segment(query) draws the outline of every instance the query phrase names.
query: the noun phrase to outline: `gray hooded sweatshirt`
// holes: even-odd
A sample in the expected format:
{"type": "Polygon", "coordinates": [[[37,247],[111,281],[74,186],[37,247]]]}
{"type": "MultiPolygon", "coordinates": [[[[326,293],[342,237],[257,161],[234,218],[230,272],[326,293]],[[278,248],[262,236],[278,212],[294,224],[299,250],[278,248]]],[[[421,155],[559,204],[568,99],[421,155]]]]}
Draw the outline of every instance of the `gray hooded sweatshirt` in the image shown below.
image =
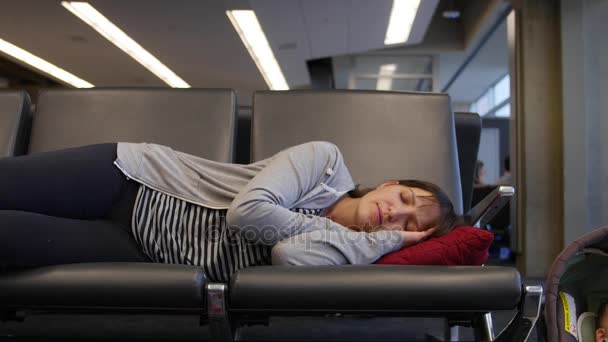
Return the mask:
{"type": "Polygon", "coordinates": [[[128,177],[153,189],[198,205],[216,209],[228,209],[226,221],[228,229],[237,231],[253,242],[272,246],[272,264],[291,265],[319,265],[370,264],[385,254],[399,249],[403,243],[401,233],[394,231],[382,231],[370,233],[353,231],[325,217],[292,212],[291,208],[326,209],[355,186],[338,147],[328,142],[309,142],[286,149],[269,158],[247,165],[216,162],[176,151],[168,147],[154,144],[118,143],[116,166],[128,177]]]}

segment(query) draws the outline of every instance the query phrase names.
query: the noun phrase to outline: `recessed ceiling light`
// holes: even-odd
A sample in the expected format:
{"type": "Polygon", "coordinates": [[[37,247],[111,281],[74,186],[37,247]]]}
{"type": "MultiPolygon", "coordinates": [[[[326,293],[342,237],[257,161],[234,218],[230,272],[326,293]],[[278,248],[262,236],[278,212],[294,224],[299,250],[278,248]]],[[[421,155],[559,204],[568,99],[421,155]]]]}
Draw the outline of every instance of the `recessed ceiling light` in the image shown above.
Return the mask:
{"type": "Polygon", "coordinates": [[[89,88],[94,87],[94,85],[60,68],[43,59],[34,55],[29,52],[18,47],[0,38],[0,51],[20,61],[29,65],[54,78],[78,88],[89,88]]]}
{"type": "Polygon", "coordinates": [[[420,0],[393,0],[393,2],[390,17],[384,43],[386,45],[404,43],[408,40],[420,2],[420,0]]]}
{"type": "Polygon", "coordinates": [[[460,17],[460,11],[456,10],[446,10],[442,12],[442,16],[447,19],[456,19],[460,17]]]}
{"type": "Polygon", "coordinates": [[[70,2],[64,1],[60,4],[72,13],[89,25],[99,33],[134,59],[170,86],[176,88],[188,88],[191,86],[178,76],[171,70],[114,24],[88,3],[84,2],[70,2]]]}
{"type": "Polygon", "coordinates": [[[385,64],[380,67],[379,74],[376,87],[376,90],[391,90],[393,80],[393,76],[396,70],[396,64],[385,64]]]}
{"type": "Polygon", "coordinates": [[[266,82],[268,86],[271,90],[289,90],[289,87],[264,33],[253,10],[233,10],[225,12],[236,30],[266,82]]]}
{"type": "Polygon", "coordinates": [[[456,19],[460,17],[461,13],[456,6],[456,4],[454,0],[448,0],[450,1],[446,1],[445,6],[446,6],[442,13],[442,16],[447,19],[456,19]]]}

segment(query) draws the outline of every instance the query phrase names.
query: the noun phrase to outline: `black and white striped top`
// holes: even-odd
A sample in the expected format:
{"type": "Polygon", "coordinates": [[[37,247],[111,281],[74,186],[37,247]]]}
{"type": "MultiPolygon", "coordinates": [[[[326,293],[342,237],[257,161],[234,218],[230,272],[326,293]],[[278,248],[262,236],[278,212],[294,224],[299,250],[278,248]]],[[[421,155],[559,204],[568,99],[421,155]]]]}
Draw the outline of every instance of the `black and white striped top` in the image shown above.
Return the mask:
{"type": "MultiPolygon", "coordinates": [[[[133,235],[142,248],[144,253],[153,261],[160,263],[183,264],[201,266],[210,281],[217,282],[228,282],[232,274],[245,267],[271,264],[270,258],[271,246],[252,244],[238,234],[226,229],[226,217],[227,209],[212,209],[185,201],[152,189],[144,185],[140,185],[135,204],[132,221],[133,235]]],[[[304,214],[319,215],[323,209],[291,209],[304,214]]]]}

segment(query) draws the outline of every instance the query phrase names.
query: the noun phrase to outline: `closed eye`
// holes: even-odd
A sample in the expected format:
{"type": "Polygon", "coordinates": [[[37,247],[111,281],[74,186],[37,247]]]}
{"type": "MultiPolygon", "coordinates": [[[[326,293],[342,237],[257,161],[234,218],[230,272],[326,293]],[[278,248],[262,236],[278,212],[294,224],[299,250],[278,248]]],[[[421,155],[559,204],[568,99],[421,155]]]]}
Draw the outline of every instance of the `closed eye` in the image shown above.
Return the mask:
{"type": "Polygon", "coordinates": [[[401,192],[401,199],[404,204],[411,205],[416,205],[416,196],[414,192],[410,187],[408,190],[410,191],[405,191],[401,192]]]}
{"type": "Polygon", "coordinates": [[[414,192],[413,189],[410,188],[409,191],[410,189],[410,194],[411,204],[414,206],[416,206],[416,199],[417,197],[414,192]]]}

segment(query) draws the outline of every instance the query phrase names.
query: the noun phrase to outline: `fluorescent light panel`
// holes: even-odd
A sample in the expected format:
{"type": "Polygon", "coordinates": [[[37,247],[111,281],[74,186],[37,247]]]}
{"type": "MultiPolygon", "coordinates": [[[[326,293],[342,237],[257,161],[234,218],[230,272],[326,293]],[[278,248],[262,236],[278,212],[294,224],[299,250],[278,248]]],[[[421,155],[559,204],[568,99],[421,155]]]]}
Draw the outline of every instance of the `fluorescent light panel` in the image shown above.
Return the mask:
{"type": "Polygon", "coordinates": [[[289,87],[282,72],[255,14],[253,10],[234,10],[227,11],[227,15],[261,73],[267,84],[271,90],[289,90],[289,87]]]}
{"type": "Polygon", "coordinates": [[[404,43],[408,40],[420,2],[420,0],[393,0],[393,3],[388,26],[385,38],[385,45],[404,43]]]}
{"type": "Polygon", "coordinates": [[[188,88],[191,86],[183,80],[135,41],[88,3],[84,2],[68,2],[64,1],[60,4],[72,13],[89,25],[99,33],[134,59],[141,64],[158,77],[173,88],[188,88]]]}
{"type": "Polygon", "coordinates": [[[39,70],[44,73],[49,75],[61,81],[78,88],[89,88],[94,87],[94,85],[60,68],[34,55],[29,52],[18,47],[0,38],[0,50],[6,54],[39,70]]]}
{"type": "Polygon", "coordinates": [[[393,81],[392,77],[395,72],[396,68],[396,64],[385,64],[380,67],[379,74],[376,87],[377,90],[391,90],[393,81]]]}

